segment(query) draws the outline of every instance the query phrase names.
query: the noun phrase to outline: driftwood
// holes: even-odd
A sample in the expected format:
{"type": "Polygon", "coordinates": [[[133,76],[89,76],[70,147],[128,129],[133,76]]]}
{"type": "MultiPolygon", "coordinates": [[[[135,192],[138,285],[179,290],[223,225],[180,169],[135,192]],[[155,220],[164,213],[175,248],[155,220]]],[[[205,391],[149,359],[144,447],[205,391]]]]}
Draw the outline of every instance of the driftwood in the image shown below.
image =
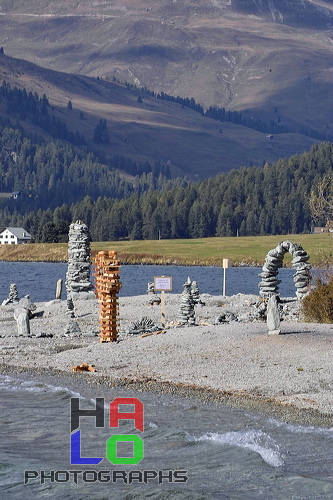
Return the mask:
{"type": "Polygon", "coordinates": [[[140,335],[140,338],[144,338],[152,335],[156,335],[160,334],[165,333],[167,332],[165,330],[161,330],[159,331],[153,332],[140,335]]]}
{"type": "Polygon", "coordinates": [[[79,365],[69,368],[75,372],[83,372],[87,371],[96,372],[96,370],[94,367],[94,365],[89,365],[85,363],[81,363],[81,365],[79,365]]]}

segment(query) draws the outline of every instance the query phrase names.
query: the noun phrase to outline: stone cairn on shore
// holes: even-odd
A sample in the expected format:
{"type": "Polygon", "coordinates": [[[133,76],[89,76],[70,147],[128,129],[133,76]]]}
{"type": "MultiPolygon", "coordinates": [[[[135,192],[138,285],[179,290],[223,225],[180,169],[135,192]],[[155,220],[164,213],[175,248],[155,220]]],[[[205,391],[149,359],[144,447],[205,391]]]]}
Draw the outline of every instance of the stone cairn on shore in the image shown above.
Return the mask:
{"type": "Polygon", "coordinates": [[[177,321],[180,325],[195,325],[196,321],[194,308],[195,302],[194,302],[191,290],[191,286],[192,282],[189,276],[187,280],[183,286],[184,288],[180,298],[181,302],[180,308],[178,312],[177,321]]]}
{"type": "Polygon", "coordinates": [[[90,269],[91,265],[90,246],[90,238],[88,228],[82,221],[78,220],[71,224],[69,228],[68,257],[68,269],[66,275],[66,282],[67,300],[94,298],[93,285],[90,280],[90,269]]]}
{"type": "Polygon", "coordinates": [[[197,281],[192,281],[191,286],[191,292],[193,300],[195,305],[200,305],[204,306],[206,304],[200,300],[200,293],[197,281]]]}
{"type": "Polygon", "coordinates": [[[19,301],[17,306],[14,310],[14,318],[17,324],[18,334],[20,336],[30,336],[30,326],[29,319],[33,316],[32,311],[35,311],[37,306],[31,301],[28,294],[19,301]]]}
{"type": "Polygon", "coordinates": [[[260,289],[259,294],[264,299],[268,299],[273,295],[279,295],[278,291],[279,287],[277,286],[282,282],[278,278],[278,273],[283,264],[283,260],[285,253],[289,252],[292,256],[292,267],[297,271],[293,276],[296,289],[296,295],[298,299],[302,299],[309,291],[309,284],[311,280],[311,272],[310,274],[311,265],[307,263],[310,257],[300,244],[295,244],[287,240],[286,240],[279,243],[275,249],[269,251],[266,257],[265,262],[262,268],[262,273],[258,274],[261,280],[258,286],[260,289]]]}
{"type": "Polygon", "coordinates": [[[118,299],[118,293],[121,287],[121,282],[119,278],[120,270],[119,262],[115,251],[102,251],[97,253],[94,262],[95,291],[100,307],[100,314],[99,318],[100,328],[100,342],[112,342],[118,340],[119,323],[118,316],[119,312],[118,299]]]}
{"type": "Polygon", "coordinates": [[[11,304],[15,304],[19,303],[19,297],[17,288],[16,284],[10,284],[9,287],[9,294],[8,298],[3,301],[2,304],[3,305],[11,304]]]}
{"type": "Polygon", "coordinates": [[[154,282],[149,282],[147,285],[147,293],[149,297],[148,300],[148,305],[159,305],[161,302],[161,298],[155,293],[154,282]]]}

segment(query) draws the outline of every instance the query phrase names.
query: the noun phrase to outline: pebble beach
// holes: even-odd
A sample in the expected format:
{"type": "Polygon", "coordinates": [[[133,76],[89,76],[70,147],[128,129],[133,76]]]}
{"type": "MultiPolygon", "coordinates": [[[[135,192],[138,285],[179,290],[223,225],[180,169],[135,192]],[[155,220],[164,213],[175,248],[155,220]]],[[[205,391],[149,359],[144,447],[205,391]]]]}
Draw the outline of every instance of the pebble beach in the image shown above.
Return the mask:
{"type": "Polygon", "coordinates": [[[213,401],[222,401],[232,406],[242,406],[276,416],[284,420],[302,424],[330,427],[332,423],[332,345],[333,325],[298,322],[297,301],[285,300],[287,313],[281,324],[281,335],[269,335],[266,322],[255,316],[257,297],[238,294],[230,297],[202,295],[205,305],[196,305],[196,324],[192,326],[179,326],[176,321],[181,295],[166,294],[166,328],[159,334],[143,336],[128,333],[133,322],[146,317],[161,326],[161,306],[148,305],[147,295],[120,298],[119,309],[120,332],[117,342],[100,343],[99,335],[99,311],[97,299],[75,301],[75,318],[70,319],[66,312],[66,301],[57,300],[36,304],[35,317],[30,320],[31,336],[18,337],[13,304],[0,307],[0,369],[1,373],[28,372],[47,377],[59,377],[91,385],[128,386],[134,389],[178,394],[213,401]],[[223,311],[237,315],[242,320],[214,324],[223,311]],[[95,372],[74,372],[73,368],[83,363],[93,365],[95,372]],[[65,333],[70,321],[79,326],[80,333],[72,334],[65,333]]]}

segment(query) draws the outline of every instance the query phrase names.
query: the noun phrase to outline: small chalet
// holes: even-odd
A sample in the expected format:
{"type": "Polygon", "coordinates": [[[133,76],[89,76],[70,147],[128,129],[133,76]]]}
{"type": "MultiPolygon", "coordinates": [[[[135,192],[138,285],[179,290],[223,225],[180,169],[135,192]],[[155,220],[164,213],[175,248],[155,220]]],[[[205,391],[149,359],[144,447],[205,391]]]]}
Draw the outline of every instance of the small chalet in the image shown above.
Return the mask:
{"type": "Polygon", "coordinates": [[[24,244],[29,242],[32,238],[30,234],[24,229],[23,228],[11,227],[7,227],[5,230],[0,233],[0,244],[24,244]]]}

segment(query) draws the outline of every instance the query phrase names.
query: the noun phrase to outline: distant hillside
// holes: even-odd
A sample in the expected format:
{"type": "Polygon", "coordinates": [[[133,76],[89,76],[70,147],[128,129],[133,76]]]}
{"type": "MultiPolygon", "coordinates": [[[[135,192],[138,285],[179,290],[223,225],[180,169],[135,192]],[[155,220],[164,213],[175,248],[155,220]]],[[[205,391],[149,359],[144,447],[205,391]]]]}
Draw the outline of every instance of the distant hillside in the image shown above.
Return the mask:
{"type": "MultiPolygon", "coordinates": [[[[0,202],[0,227],[15,226],[24,227],[37,241],[44,242],[66,241],[69,222],[80,219],[88,224],[93,241],[104,241],[149,239],[201,238],[215,236],[241,236],[300,233],[309,233],[313,224],[307,197],[311,190],[326,173],[332,174],[333,156],[333,143],[324,142],[299,155],[295,155],[288,159],[279,161],[273,165],[236,169],[202,181],[186,183],[175,180],[170,182],[161,189],[148,189],[125,196],[97,197],[96,189],[111,189],[103,181],[107,180],[108,171],[98,178],[98,186],[86,181],[97,174],[96,165],[94,170],[81,163],[81,159],[71,158],[72,150],[57,149],[55,145],[36,148],[37,159],[53,160],[58,172],[52,173],[52,163],[43,167],[39,160],[40,168],[35,172],[26,174],[27,186],[42,188],[42,195],[36,196],[34,209],[29,201],[22,199],[0,202]],[[62,163],[54,161],[63,157],[65,166],[61,173],[62,163]],[[51,206],[56,199],[58,207],[51,206]]],[[[25,142],[22,149],[27,153],[27,146],[25,142]]],[[[109,179],[114,180],[111,172],[109,179]]],[[[327,255],[332,262],[332,255],[327,255]]]]}
{"type": "MultiPolygon", "coordinates": [[[[20,124],[26,135],[40,134],[46,141],[52,138],[68,140],[83,149],[98,150],[108,161],[116,156],[128,157],[137,162],[148,162],[152,165],[157,162],[165,165],[173,177],[184,176],[191,178],[205,178],[240,166],[261,165],[266,162],[274,162],[281,158],[307,150],[316,140],[307,136],[294,133],[274,134],[273,140],[267,138],[267,133],[228,122],[220,122],[207,117],[183,104],[157,98],[144,91],[132,89],[124,85],[95,78],[59,72],[43,68],[32,63],[8,56],[4,53],[0,53],[0,82],[4,81],[13,88],[25,89],[26,93],[38,94],[40,99],[45,95],[48,104],[47,119],[39,120],[27,108],[26,113],[21,102],[8,103],[6,97],[0,95],[0,115],[20,124]],[[107,141],[97,135],[104,131],[99,130],[101,121],[107,132],[107,141]],[[69,136],[75,136],[74,142],[69,136]],[[64,133],[65,128],[70,134],[64,133]]],[[[251,119],[251,112],[243,114],[251,119]]],[[[279,115],[275,113],[275,123],[279,115]]]]}
{"type": "MultiPolygon", "coordinates": [[[[124,0],[120,2],[59,0],[55,2],[40,0],[29,2],[22,0],[5,0],[0,3],[0,16],[1,44],[9,55],[25,59],[51,69],[85,75],[115,78],[160,92],[164,91],[171,95],[193,98],[205,107],[213,105],[231,110],[242,111],[246,110],[257,118],[275,119],[277,113],[284,124],[325,133],[333,127],[331,110],[328,103],[332,93],[332,1],[326,0],[124,0]]],[[[141,135],[150,134],[150,130],[144,130],[141,135]]],[[[133,147],[140,150],[135,140],[133,147]]],[[[170,142],[165,149],[172,149],[170,142]]]]}

